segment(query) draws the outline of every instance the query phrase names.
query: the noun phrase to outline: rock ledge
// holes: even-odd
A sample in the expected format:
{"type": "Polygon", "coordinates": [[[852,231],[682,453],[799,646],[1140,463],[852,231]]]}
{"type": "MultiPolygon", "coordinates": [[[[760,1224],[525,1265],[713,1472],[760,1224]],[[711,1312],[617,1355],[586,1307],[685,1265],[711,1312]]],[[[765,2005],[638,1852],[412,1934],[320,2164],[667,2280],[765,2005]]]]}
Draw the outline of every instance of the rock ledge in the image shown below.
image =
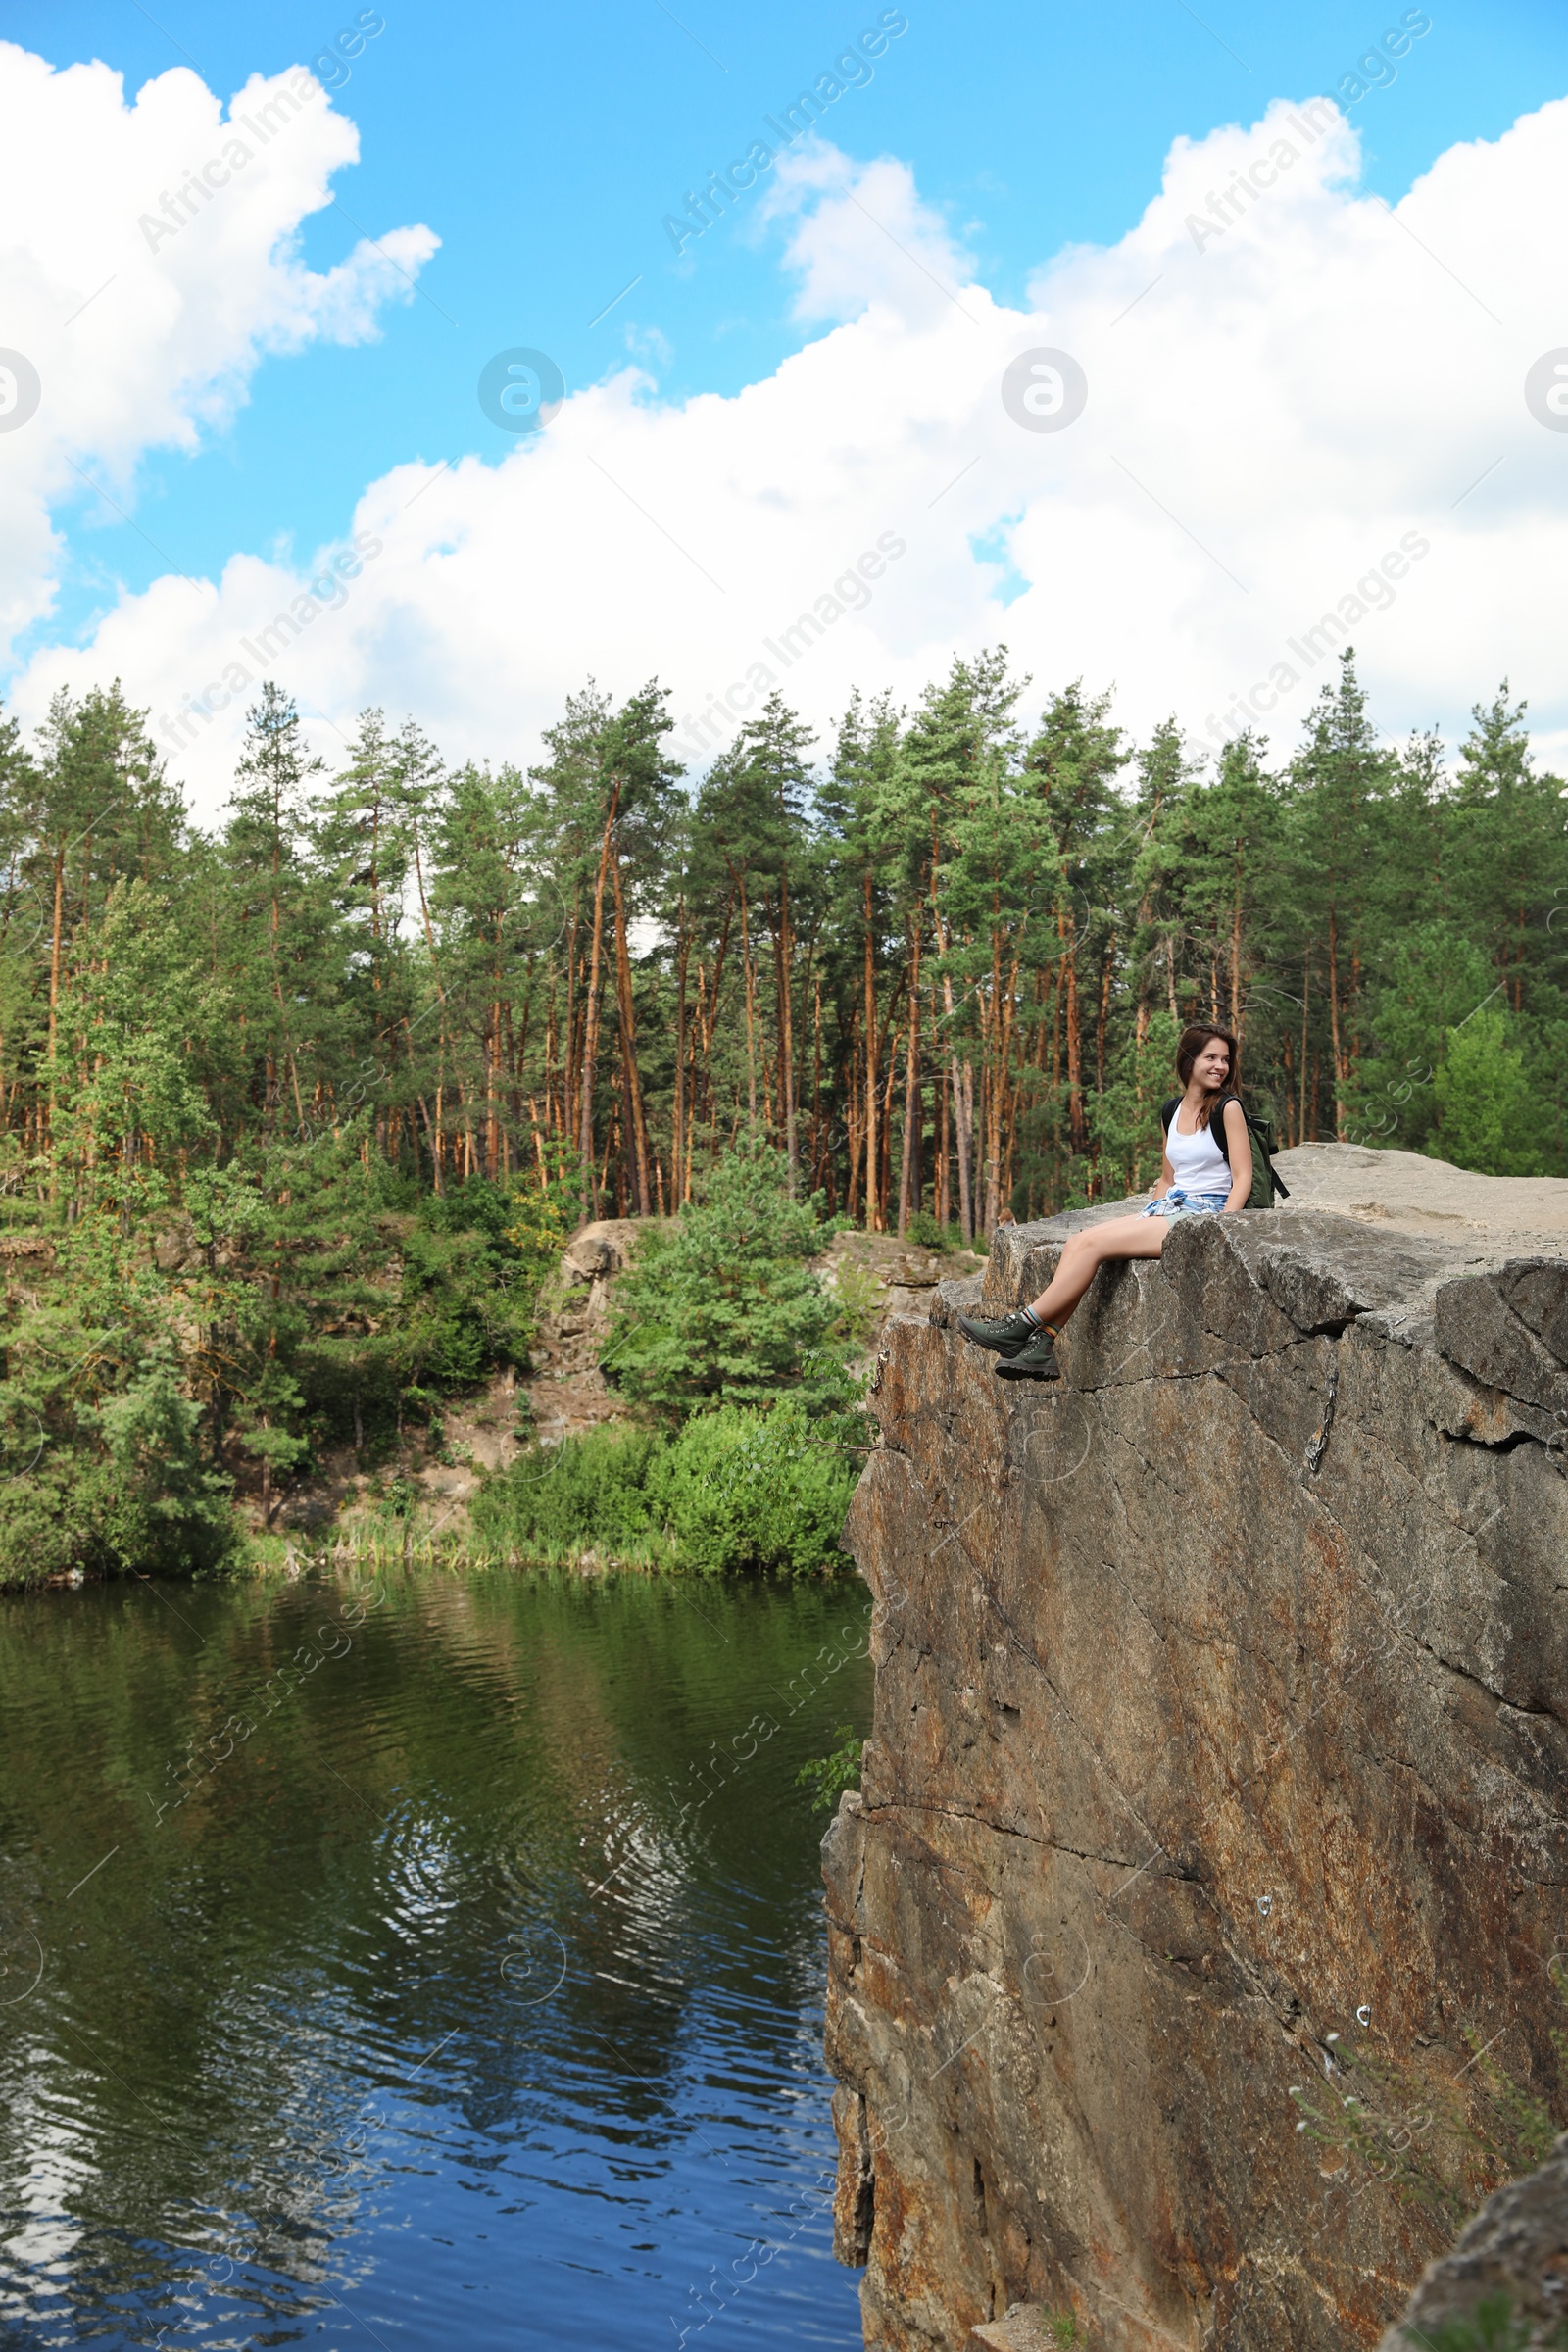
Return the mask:
{"type": "Polygon", "coordinates": [[[953,1326],[959,1305],[1032,1296],[1078,1217],[999,1232],[988,1271],[886,1328],[873,1403],[882,1427],[846,1533],[873,1593],[877,1707],[861,1779],[825,1839],[841,2256],[865,2262],[865,2340],[874,2347],[1034,2346],[1072,2317],[1081,2341],[1122,2352],[1329,2352],[1377,2341],[1470,2209],[1521,2163],[1520,2117],[1561,2112],[1559,1949],[1568,1954],[1568,1184],[1508,1209],[1491,1249],[1474,1178],[1417,1163],[1420,1180],[1463,1185],[1466,1210],[1447,1228],[1396,1155],[1320,1146],[1283,1158],[1290,1207],[1177,1226],[1162,1260],[1106,1270],[1066,1334],[1060,1388],[1003,1385],[953,1326]],[[1375,1181],[1386,1163],[1396,1200],[1382,1215],[1375,1181]]]}

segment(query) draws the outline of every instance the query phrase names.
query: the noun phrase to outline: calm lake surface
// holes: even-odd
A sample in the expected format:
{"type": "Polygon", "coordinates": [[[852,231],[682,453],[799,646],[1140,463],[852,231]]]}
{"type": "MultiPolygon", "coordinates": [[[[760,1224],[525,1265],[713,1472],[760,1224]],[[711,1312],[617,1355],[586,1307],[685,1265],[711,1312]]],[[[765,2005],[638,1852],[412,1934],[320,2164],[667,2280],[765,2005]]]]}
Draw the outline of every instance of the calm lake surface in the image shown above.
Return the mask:
{"type": "Polygon", "coordinates": [[[857,2278],[830,2260],[831,2123],[820,2047],[823,1942],[817,1846],[824,1822],[792,1775],[869,1718],[864,1588],[396,1571],[370,1579],[202,1588],[137,1583],[0,1600],[0,2341],[7,2345],[316,2346],[389,2352],[529,2345],[646,2348],[859,2344],[857,2278]]]}

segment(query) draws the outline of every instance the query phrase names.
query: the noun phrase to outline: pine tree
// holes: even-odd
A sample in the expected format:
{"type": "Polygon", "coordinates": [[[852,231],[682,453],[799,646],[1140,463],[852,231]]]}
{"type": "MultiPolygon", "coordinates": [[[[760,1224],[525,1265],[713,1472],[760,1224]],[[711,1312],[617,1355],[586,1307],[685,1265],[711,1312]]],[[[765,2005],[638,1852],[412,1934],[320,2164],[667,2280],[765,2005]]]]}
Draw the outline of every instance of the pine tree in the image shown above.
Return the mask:
{"type": "Polygon", "coordinates": [[[297,706],[270,680],[251,711],[224,836],[225,853],[238,905],[239,928],[231,943],[231,980],[260,1088],[264,1133],[275,1133],[291,1109],[300,1132],[308,1126],[300,1063],[314,1046],[330,1047],[326,1031],[338,993],[326,959],[316,952],[330,924],[328,897],[312,862],[308,785],[325,766],[305,745],[297,706]]]}
{"type": "MultiPolygon", "coordinates": [[[[733,746],[714,762],[699,800],[700,824],[718,846],[740,905],[746,971],[748,1036],[751,1041],[757,1020],[754,933],[760,917],[772,943],[775,1061],[778,1113],[774,1128],[781,1135],[792,1183],[800,1173],[794,1005],[797,907],[803,874],[808,860],[807,814],[811,773],[805,756],[814,737],[774,690],[759,715],[743,724],[733,746]]],[[[751,1046],[752,1115],[755,1119],[755,1042],[751,1046]]]]}

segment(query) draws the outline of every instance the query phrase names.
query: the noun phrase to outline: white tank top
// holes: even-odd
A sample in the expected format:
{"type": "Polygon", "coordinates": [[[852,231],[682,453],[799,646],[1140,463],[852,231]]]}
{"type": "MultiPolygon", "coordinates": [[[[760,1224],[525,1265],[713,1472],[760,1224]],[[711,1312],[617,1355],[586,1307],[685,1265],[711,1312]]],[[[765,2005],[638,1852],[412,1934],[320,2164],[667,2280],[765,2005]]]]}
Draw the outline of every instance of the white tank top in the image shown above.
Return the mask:
{"type": "Polygon", "coordinates": [[[1178,1127],[1186,1104],[1180,1102],[1167,1130],[1166,1149],[1176,1188],[1194,1193],[1229,1192],[1232,1181],[1230,1167],[1208,1126],[1201,1127],[1195,1134],[1182,1134],[1178,1127]]]}

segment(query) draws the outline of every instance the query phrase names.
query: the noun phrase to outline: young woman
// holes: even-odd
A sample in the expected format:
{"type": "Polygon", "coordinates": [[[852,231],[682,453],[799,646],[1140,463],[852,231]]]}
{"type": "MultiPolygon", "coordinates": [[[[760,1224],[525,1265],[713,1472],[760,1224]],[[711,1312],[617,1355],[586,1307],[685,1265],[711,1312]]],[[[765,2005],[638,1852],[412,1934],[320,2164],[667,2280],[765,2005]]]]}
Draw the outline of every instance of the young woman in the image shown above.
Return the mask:
{"type": "Polygon", "coordinates": [[[1001,1320],[958,1317],[958,1327],[968,1339],[998,1354],[997,1376],[1006,1379],[1057,1379],[1054,1339],[1087,1291],[1100,1265],[1109,1260],[1160,1256],[1169,1223],[1185,1215],[1230,1213],[1247,1205],[1252,1183],[1251,1144],[1241,1102],[1226,1090],[1235,1083],[1238,1061],[1237,1042],[1226,1032],[1208,1025],[1194,1025],[1182,1033],[1175,1065],[1185,1090],[1167,1125],[1161,1183],[1143,1211],[1087,1228],[1068,1237],[1053,1281],[1033,1303],[1001,1320]],[[1210,1122],[1222,1103],[1223,1150],[1210,1122]]]}

